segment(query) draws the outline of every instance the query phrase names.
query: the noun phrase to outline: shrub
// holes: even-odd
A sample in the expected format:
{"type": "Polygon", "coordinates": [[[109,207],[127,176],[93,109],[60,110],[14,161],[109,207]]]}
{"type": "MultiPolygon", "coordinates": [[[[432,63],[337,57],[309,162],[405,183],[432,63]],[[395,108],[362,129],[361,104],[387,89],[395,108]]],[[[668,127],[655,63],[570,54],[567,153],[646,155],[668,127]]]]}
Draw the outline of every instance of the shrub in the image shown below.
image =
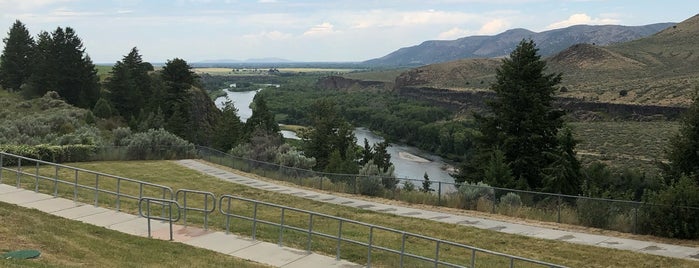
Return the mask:
{"type": "Polygon", "coordinates": [[[517,208],[521,207],[522,203],[522,201],[519,195],[515,193],[511,192],[508,192],[508,193],[500,197],[500,205],[502,205],[508,208],[517,208]]]}
{"type": "Polygon", "coordinates": [[[186,158],[194,156],[196,151],[194,145],[163,129],[152,129],[144,132],[133,134],[127,147],[127,154],[130,159],[139,160],[162,159],[173,159],[186,158]]]}
{"type": "Polygon", "coordinates": [[[583,198],[578,198],[576,201],[578,218],[581,224],[586,226],[600,228],[608,228],[610,224],[612,215],[613,215],[612,206],[610,202],[598,200],[583,198]]]}
{"type": "Polygon", "coordinates": [[[487,184],[480,182],[474,184],[472,183],[464,183],[460,186],[458,190],[463,202],[462,204],[462,208],[475,209],[477,205],[477,201],[482,198],[490,200],[494,200],[494,189],[487,184]]]}
{"type": "Polygon", "coordinates": [[[642,210],[640,224],[643,232],[661,236],[673,238],[694,239],[699,238],[699,210],[689,207],[699,207],[699,187],[696,181],[686,176],[682,176],[679,180],[665,189],[655,193],[650,193],[646,197],[649,203],[655,204],[646,207],[642,210]]]}
{"type": "Polygon", "coordinates": [[[411,192],[415,191],[416,187],[411,181],[404,181],[402,188],[404,191],[411,192]]]}
{"type": "Polygon", "coordinates": [[[358,188],[360,194],[370,196],[380,196],[383,194],[384,188],[381,181],[378,177],[372,176],[362,176],[357,179],[359,183],[358,188]]]}
{"type": "Polygon", "coordinates": [[[113,145],[116,146],[126,146],[129,144],[132,133],[131,129],[128,127],[120,127],[113,130],[112,129],[113,141],[113,145]]]}

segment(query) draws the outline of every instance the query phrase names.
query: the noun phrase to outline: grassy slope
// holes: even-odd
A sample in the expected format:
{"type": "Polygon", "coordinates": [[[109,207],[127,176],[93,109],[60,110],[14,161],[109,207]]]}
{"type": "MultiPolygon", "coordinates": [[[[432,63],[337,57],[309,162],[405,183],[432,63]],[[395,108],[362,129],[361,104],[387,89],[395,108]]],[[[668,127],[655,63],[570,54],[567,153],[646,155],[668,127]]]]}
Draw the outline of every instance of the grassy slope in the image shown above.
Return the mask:
{"type": "MultiPolygon", "coordinates": [[[[286,204],[305,209],[413,232],[488,249],[568,265],[574,267],[696,267],[696,262],[637,253],[633,252],[579,245],[556,241],[537,239],[515,235],[510,235],[492,231],[385,214],[323,203],[289,195],[283,195],[225,182],[199,173],[166,161],[137,161],[133,162],[111,162],[79,163],[74,165],[80,167],[168,185],[175,189],[195,189],[211,191],[218,195],[232,193],[241,196],[281,204],[286,204]]],[[[359,248],[355,249],[348,247],[342,257],[360,263],[364,260],[366,251],[359,248]]],[[[314,242],[314,250],[331,255],[335,253],[333,240],[314,242]]],[[[258,237],[275,241],[278,236],[275,228],[261,228],[258,237]]],[[[444,258],[466,263],[468,254],[453,252],[444,254],[444,258]]],[[[285,243],[296,244],[300,247],[305,246],[303,235],[294,239],[293,235],[285,235],[285,243]]],[[[374,260],[388,266],[394,265],[396,260],[388,256],[380,255],[374,260]]],[[[279,211],[267,211],[257,216],[264,218],[277,219],[279,211]]],[[[210,220],[210,225],[221,227],[224,219],[216,214],[210,220]]],[[[238,223],[235,231],[247,234],[251,231],[249,225],[238,223]]],[[[429,256],[433,250],[434,245],[423,245],[422,252],[429,256]]],[[[288,222],[305,222],[308,218],[299,215],[292,218],[288,222]]],[[[201,224],[202,220],[193,215],[188,217],[188,221],[201,224]]],[[[374,241],[392,241],[392,238],[381,235],[374,241]]],[[[324,223],[319,220],[316,224],[317,228],[323,229],[324,223]]],[[[358,232],[356,238],[367,237],[365,233],[358,232]]],[[[337,227],[325,226],[332,230],[337,227]]],[[[498,265],[499,261],[490,264],[498,265]]],[[[416,243],[415,247],[422,246],[416,243]]],[[[482,258],[487,263],[488,259],[482,258]]]]}
{"type": "Polygon", "coordinates": [[[0,259],[0,267],[268,267],[259,264],[239,259],[226,255],[178,243],[132,236],[104,228],[66,219],[41,212],[37,210],[24,208],[18,206],[0,202],[0,252],[4,252],[25,249],[38,249],[41,253],[39,258],[31,260],[8,260],[0,259]]]}

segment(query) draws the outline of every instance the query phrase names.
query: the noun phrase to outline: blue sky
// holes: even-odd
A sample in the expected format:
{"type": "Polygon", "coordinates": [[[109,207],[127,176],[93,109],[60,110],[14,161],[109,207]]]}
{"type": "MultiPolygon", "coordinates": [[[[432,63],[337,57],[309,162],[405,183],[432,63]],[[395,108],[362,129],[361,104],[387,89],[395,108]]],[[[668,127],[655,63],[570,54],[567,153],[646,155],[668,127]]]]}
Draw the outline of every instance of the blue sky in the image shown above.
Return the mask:
{"type": "Polygon", "coordinates": [[[642,25],[661,22],[679,22],[699,13],[699,0],[670,1],[648,0],[397,0],[340,0],[334,1],[298,0],[175,0],[171,1],[151,0],[0,0],[0,35],[4,38],[13,22],[18,19],[27,25],[34,36],[43,30],[52,31],[57,27],[71,26],[83,40],[87,51],[95,63],[109,63],[120,59],[134,46],[138,47],[146,61],[161,62],[177,57],[193,62],[205,60],[277,57],[297,61],[361,61],[385,55],[399,48],[418,44],[426,40],[450,40],[472,35],[493,35],[512,28],[525,28],[536,32],[578,24],[605,24],[642,25]]]}

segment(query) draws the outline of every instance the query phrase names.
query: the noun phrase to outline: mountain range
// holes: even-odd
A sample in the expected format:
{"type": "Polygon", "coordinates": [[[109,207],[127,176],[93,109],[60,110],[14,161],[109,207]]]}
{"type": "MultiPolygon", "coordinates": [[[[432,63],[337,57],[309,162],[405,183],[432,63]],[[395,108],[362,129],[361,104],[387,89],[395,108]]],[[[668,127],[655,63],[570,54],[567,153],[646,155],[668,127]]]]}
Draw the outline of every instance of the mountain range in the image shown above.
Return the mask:
{"type": "Polygon", "coordinates": [[[383,57],[364,61],[363,65],[379,67],[401,67],[417,66],[450,61],[467,58],[496,58],[508,55],[522,39],[531,39],[536,43],[541,55],[548,56],[555,54],[573,45],[583,43],[598,45],[607,45],[625,42],[649,36],[676,24],[674,23],[657,23],[641,26],[601,25],[597,26],[585,25],[578,25],[560,29],[545,31],[539,33],[524,29],[512,29],[493,36],[471,36],[453,40],[437,40],[425,41],[419,45],[402,48],[383,57]]]}
{"type": "MultiPolygon", "coordinates": [[[[547,72],[563,73],[562,89],[558,96],[586,101],[616,103],[644,104],[670,106],[687,106],[696,96],[699,85],[699,14],[688,19],[649,36],[626,42],[612,44],[605,46],[581,43],[570,46],[560,52],[544,57],[547,63],[547,72]]],[[[395,80],[395,87],[404,90],[412,88],[432,88],[459,91],[489,91],[489,85],[495,81],[495,70],[502,63],[500,58],[480,58],[478,59],[463,59],[413,68],[400,74],[395,80]]],[[[537,43],[538,48],[547,44],[537,43]]]]}

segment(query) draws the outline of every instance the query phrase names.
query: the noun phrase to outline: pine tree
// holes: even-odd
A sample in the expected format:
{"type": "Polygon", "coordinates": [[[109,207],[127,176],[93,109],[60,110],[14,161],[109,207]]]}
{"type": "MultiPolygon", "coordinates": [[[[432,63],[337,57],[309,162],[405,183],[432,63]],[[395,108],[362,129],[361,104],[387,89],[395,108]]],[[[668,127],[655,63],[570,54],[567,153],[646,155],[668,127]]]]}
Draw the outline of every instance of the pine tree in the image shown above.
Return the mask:
{"type": "Polygon", "coordinates": [[[434,189],[431,189],[431,185],[432,183],[429,178],[428,174],[425,171],[423,178],[422,186],[421,191],[426,193],[429,192],[434,191],[434,189]]]}
{"type": "Polygon", "coordinates": [[[148,72],[152,70],[152,65],[143,62],[141,56],[135,46],[129,53],[123,57],[122,61],[117,61],[112,69],[110,77],[105,84],[105,86],[109,92],[109,99],[113,106],[119,113],[123,117],[126,119],[138,117],[148,102],[148,98],[151,93],[151,84],[148,72]]]}
{"type": "MultiPolygon", "coordinates": [[[[560,161],[561,149],[558,133],[564,124],[562,117],[565,112],[552,106],[554,95],[561,80],[561,74],[544,74],[547,65],[541,58],[533,41],[523,40],[496,71],[496,81],[491,87],[497,96],[487,104],[491,110],[491,115],[476,115],[476,123],[481,134],[477,140],[477,150],[474,154],[474,161],[466,165],[462,170],[461,178],[471,178],[483,176],[486,164],[492,151],[497,147],[504,155],[504,162],[510,169],[513,177],[518,179],[518,188],[544,189],[546,170],[554,166],[575,166],[579,164],[574,156],[574,144],[567,144],[573,147],[565,149],[573,154],[573,158],[565,158],[565,162],[560,161]],[[474,174],[464,174],[465,170],[474,174]]],[[[561,181],[564,184],[576,182],[561,181]]]]}
{"type": "MultiPolygon", "coordinates": [[[[304,153],[307,157],[312,157],[316,159],[315,170],[324,170],[328,164],[332,153],[337,150],[339,157],[343,160],[349,160],[356,163],[356,159],[347,159],[347,157],[356,157],[353,149],[356,143],[356,138],[353,132],[352,126],[342,118],[336,108],[334,103],[327,100],[320,100],[313,103],[309,117],[312,123],[310,127],[303,132],[299,133],[302,140],[302,145],[304,153]]],[[[334,163],[338,163],[337,158],[334,163]]]]}
{"type": "Polygon", "coordinates": [[[33,60],[32,74],[29,79],[30,85],[25,94],[32,96],[42,95],[48,91],[55,91],[70,104],[83,108],[93,108],[99,97],[99,87],[97,73],[95,66],[83,47],[83,43],[72,28],[68,27],[64,29],[60,27],[50,34],[43,32],[39,35],[33,60]]]}
{"type": "MultiPolygon", "coordinates": [[[[683,175],[692,178],[699,183],[699,95],[698,93],[690,107],[685,113],[682,119],[680,129],[675,138],[671,140],[667,152],[667,158],[670,162],[664,168],[664,177],[668,185],[676,181],[683,175]]],[[[696,91],[699,93],[699,86],[696,91]]]]}
{"type": "Polygon", "coordinates": [[[193,86],[197,78],[196,74],[190,70],[191,68],[184,59],[175,58],[174,60],[169,60],[162,70],[161,75],[165,91],[163,111],[167,130],[183,138],[187,139],[190,133],[187,127],[190,122],[190,105],[188,100],[190,95],[189,91],[193,86]]]}
{"type": "Polygon", "coordinates": [[[10,29],[7,36],[3,41],[5,45],[0,59],[0,84],[4,89],[9,90],[19,91],[22,85],[27,82],[31,73],[31,69],[32,59],[35,47],[34,39],[30,35],[28,30],[21,21],[17,20],[10,29]]]}
{"type": "Polygon", "coordinates": [[[265,132],[271,134],[279,133],[280,131],[278,124],[275,120],[274,114],[268,109],[267,103],[265,99],[264,94],[257,94],[253,100],[252,109],[252,114],[245,123],[245,131],[248,136],[254,131],[259,128],[265,132]]]}
{"type": "Polygon", "coordinates": [[[225,152],[238,145],[243,138],[243,125],[237,113],[238,111],[234,106],[231,100],[227,100],[224,104],[222,110],[222,114],[216,126],[214,137],[214,146],[218,149],[225,152]]]}

